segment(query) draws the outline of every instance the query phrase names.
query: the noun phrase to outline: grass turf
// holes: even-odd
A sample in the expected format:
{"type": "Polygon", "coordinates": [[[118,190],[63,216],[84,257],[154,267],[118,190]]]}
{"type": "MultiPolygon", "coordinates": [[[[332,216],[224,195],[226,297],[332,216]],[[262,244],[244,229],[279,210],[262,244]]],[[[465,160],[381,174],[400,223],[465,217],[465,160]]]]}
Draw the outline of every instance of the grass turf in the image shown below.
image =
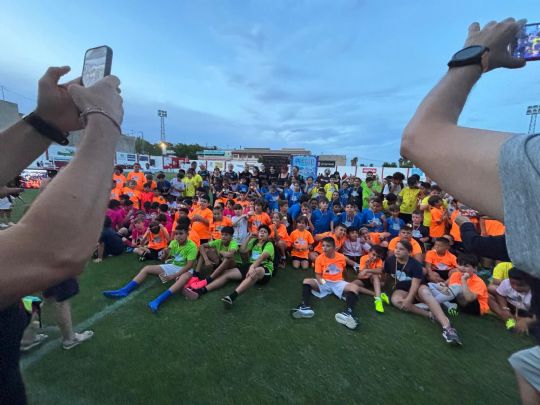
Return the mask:
{"type": "MultiPolygon", "coordinates": [[[[145,305],[165,288],[156,278],[149,279],[134,298],[92,325],[95,335],[92,340],[70,351],[63,351],[59,345],[23,370],[30,402],[44,404],[61,404],[236,403],[417,403],[510,404],[519,401],[513,373],[506,359],[512,352],[532,345],[532,340],[506,332],[502,323],[489,316],[482,318],[461,315],[453,322],[464,342],[464,347],[450,347],[442,341],[440,328],[430,321],[387,307],[385,315],[375,314],[370,297],[361,296],[357,310],[361,321],[358,331],[350,331],[335,322],[334,316],[344,305],[336,299],[314,300],[315,318],[308,320],[293,320],[287,312],[300,301],[300,281],[307,273],[287,269],[279,273],[265,288],[251,290],[237,300],[231,312],[224,310],[218,298],[232,290],[232,284],[193,303],[176,296],[164,304],[156,316],[145,305]]],[[[115,304],[101,295],[101,290],[119,287],[131,278],[142,266],[132,254],[89,265],[81,278],[81,293],[72,300],[75,325],[115,304]]],[[[41,348],[23,357],[23,364],[42,353],[41,348]]],[[[47,333],[53,338],[59,336],[56,328],[47,327],[47,333]]],[[[18,217],[22,211],[17,203],[13,217],[18,217]]],[[[52,324],[46,313],[45,324],[52,324]]]]}

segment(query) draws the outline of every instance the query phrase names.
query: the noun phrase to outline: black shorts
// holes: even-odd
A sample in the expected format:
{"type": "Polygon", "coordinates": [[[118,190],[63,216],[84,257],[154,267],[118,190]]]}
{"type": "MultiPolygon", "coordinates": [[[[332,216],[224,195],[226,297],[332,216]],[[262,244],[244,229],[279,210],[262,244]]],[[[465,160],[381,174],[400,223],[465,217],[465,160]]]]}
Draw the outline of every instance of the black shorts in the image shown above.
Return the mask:
{"type": "Polygon", "coordinates": [[[347,258],[355,262],[355,263],[359,263],[360,261],[361,256],[355,256],[345,255],[347,258]]]}
{"type": "Polygon", "coordinates": [[[373,289],[373,284],[371,280],[371,276],[370,278],[362,279],[358,279],[358,281],[362,282],[362,283],[364,287],[369,289],[373,289]]]}
{"type": "Polygon", "coordinates": [[[309,261],[309,259],[307,258],[302,258],[295,256],[291,256],[291,260],[294,261],[294,260],[302,262],[303,261],[309,261]]]}
{"type": "Polygon", "coordinates": [[[143,255],[145,259],[150,260],[159,260],[159,252],[162,250],[153,249],[149,248],[149,252],[147,252],[143,255]]]}
{"type": "Polygon", "coordinates": [[[406,280],[408,281],[401,281],[397,282],[395,286],[395,290],[399,290],[409,292],[410,289],[412,285],[412,281],[410,280],[406,280]]]}
{"type": "Polygon", "coordinates": [[[433,271],[439,275],[443,280],[447,280],[449,277],[449,271],[451,270],[443,270],[433,269],[433,271]]]}
{"type": "Polygon", "coordinates": [[[78,280],[74,278],[70,278],[58,284],[43,291],[43,298],[54,298],[58,302],[62,302],[67,300],[73,297],[79,293],[79,285],[78,280]]]}
{"type": "MultiPolygon", "coordinates": [[[[244,280],[250,268],[252,263],[242,263],[242,264],[238,266],[238,268],[242,276],[242,280],[244,280]]],[[[272,277],[271,273],[263,266],[262,267],[265,268],[265,274],[262,279],[258,280],[256,284],[262,285],[267,284],[270,280],[272,277]]]]}
{"type": "MultiPolygon", "coordinates": [[[[409,292],[410,289],[412,285],[412,280],[407,280],[405,281],[398,281],[395,286],[394,289],[395,290],[400,290],[404,291],[409,292]]],[[[424,284],[425,284],[425,280],[423,278],[420,285],[420,286],[424,284]]]]}
{"type": "Polygon", "coordinates": [[[459,306],[461,312],[472,315],[481,315],[481,311],[479,302],[477,299],[464,306],[459,306]]]}

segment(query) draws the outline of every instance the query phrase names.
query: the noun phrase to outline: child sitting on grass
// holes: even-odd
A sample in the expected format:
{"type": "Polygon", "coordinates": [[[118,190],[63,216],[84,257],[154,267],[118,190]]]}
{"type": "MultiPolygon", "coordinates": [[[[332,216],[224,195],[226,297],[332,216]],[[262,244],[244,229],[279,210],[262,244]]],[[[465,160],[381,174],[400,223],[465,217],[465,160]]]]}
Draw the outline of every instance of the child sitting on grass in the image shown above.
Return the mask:
{"type": "Polygon", "coordinates": [[[532,295],[530,287],[527,281],[529,277],[525,272],[514,267],[508,273],[508,278],[502,281],[496,289],[495,294],[489,296],[489,304],[490,308],[498,317],[504,321],[507,329],[512,330],[514,329],[521,333],[527,333],[528,329],[535,321],[530,312],[532,295]]]}
{"type": "Polygon", "coordinates": [[[148,275],[158,275],[163,284],[173,280],[174,282],[168,289],[155,299],[148,304],[152,312],[157,312],[160,305],[173,295],[181,291],[193,273],[193,267],[197,257],[198,249],[194,242],[188,239],[188,228],[177,228],[174,239],[165,250],[164,261],[171,258],[171,262],[166,264],[146,266],[127,284],[123,287],[117,290],[103,291],[104,296],[117,299],[126,297],[137,288],[141,285],[148,275]]]}
{"type": "Polygon", "coordinates": [[[309,257],[308,259],[309,252],[314,243],[314,239],[311,233],[307,229],[308,219],[303,216],[297,217],[296,223],[297,229],[292,232],[290,236],[291,246],[291,254],[292,266],[296,269],[301,268],[305,270],[309,268],[309,257]]]}
{"type": "Polygon", "coordinates": [[[429,281],[437,283],[442,282],[448,279],[452,272],[458,265],[456,260],[456,256],[449,252],[450,244],[449,239],[442,237],[440,237],[435,239],[434,248],[426,253],[424,264],[427,271],[427,277],[429,281]]]}
{"type": "Polygon", "coordinates": [[[169,234],[163,225],[157,222],[152,222],[144,236],[140,246],[133,251],[140,256],[139,261],[149,260],[159,260],[161,251],[166,248],[169,242],[169,234]]]}
{"type": "Polygon", "coordinates": [[[382,278],[383,269],[384,265],[385,251],[381,246],[373,246],[368,253],[361,258],[359,265],[358,279],[353,282],[359,287],[359,292],[363,294],[369,295],[374,297],[374,302],[375,310],[380,313],[384,313],[383,302],[389,305],[390,303],[389,299],[386,293],[381,293],[381,286],[384,285],[382,278]]]}

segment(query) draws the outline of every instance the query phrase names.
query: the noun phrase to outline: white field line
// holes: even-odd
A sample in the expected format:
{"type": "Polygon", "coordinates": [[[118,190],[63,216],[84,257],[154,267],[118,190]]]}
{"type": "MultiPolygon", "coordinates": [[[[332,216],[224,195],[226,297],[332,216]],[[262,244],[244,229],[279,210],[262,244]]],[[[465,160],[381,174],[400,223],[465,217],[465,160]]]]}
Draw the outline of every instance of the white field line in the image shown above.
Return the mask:
{"type": "MultiPolygon", "coordinates": [[[[74,331],[85,331],[97,322],[113,313],[147,290],[157,283],[154,280],[150,281],[143,286],[138,288],[135,292],[131,293],[128,297],[118,300],[112,304],[107,306],[103,309],[80,323],[74,327],[74,331]]],[[[39,361],[45,356],[53,350],[61,346],[61,337],[46,342],[36,350],[28,354],[23,354],[21,357],[20,366],[22,371],[26,370],[30,366],[39,361]]]]}

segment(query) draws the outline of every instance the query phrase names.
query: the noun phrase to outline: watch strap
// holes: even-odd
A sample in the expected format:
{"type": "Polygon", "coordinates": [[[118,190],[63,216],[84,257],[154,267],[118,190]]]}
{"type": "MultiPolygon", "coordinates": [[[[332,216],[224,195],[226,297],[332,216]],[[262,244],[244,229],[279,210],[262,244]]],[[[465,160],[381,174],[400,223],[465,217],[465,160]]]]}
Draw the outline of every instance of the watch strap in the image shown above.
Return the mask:
{"type": "Polygon", "coordinates": [[[477,56],[461,60],[454,58],[461,52],[469,48],[474,47],[472,46],[463,49],[457,52],[453,55],[452,59],[448,62],[447,66],[450,68],[466,66],[473,65],[480,65],[483,71],[482,58],[485,53],[490,51],[489,47],[484,47],[481,53],[477,56]]]}
{"type": "Polygon", "coordinates": [[[39,133],[52,141],[64,146],[68,145],[69,141],[67,137],[69,134],[61,131],[56,127],[50,124],[45,121],[34,112],[32,112],[24,117],[23,120],[28,124],[34,128],[39,133]]]}

